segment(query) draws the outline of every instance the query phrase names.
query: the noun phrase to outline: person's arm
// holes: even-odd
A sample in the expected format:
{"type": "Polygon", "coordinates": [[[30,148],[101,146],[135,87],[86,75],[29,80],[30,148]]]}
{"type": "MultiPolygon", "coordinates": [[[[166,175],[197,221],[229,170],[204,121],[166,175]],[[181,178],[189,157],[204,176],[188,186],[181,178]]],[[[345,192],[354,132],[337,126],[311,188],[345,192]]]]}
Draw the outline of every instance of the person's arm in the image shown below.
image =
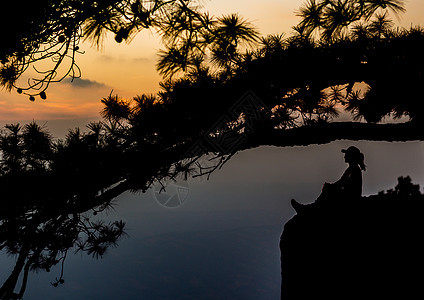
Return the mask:
{"type": "Polygon", "coordinates": [[[349,168],[348,168],[343,174],[341,178],[337,181],[331,184],[334,187],[340,188],[345,186],[348,181],[349,178],[351,174],[350,174],[351,172],[349,168]]]}

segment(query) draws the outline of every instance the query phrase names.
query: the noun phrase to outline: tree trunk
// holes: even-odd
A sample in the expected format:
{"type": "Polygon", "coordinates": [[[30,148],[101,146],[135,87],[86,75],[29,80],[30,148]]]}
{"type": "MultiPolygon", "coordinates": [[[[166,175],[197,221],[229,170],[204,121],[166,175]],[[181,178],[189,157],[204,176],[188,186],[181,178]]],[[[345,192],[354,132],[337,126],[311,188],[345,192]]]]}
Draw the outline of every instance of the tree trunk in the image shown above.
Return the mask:
{"type": "Polygon", "coordinates": [[[14,268],[11,274],[4,283],[0,289],[0,299],[10,299],[14,292],[20,273],[21,273],[27,259],[28,255],[30,251],[30,247],[27,245],[23,245],[19,253],[19,255],[14,268]]]}

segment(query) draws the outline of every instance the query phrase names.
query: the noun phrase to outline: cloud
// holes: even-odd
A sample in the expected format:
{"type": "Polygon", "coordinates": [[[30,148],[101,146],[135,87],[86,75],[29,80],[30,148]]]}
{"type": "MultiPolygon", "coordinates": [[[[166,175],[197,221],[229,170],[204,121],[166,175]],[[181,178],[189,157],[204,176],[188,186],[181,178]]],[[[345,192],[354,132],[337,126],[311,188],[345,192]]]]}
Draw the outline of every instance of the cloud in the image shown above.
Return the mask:
{"type": "Polygon", "coordinates": [[[139,58],[134,58],[133,61],[136,62],[149,62],[153,59],[145,57],[144,57],[137,57],[139,58]]]}
{"type": "Polygon", "coordinates": [[[156,57],[154,54],[149,57],[138,56],[134,57],[129,55],[122,54],[117,56],[114,56],[106,54],[102,54],[97,57],[97,60],[103,63],[131,63],[135,62],[136,63],[141,62],[143,63],[148,62],[155,61],[156,57]]]}
{"type": "Polygon", "coordinates": [[[100,88],[105,87],[107,86],[103,83],[98,82],[93,80],[78,78],[74,78],[73,80],[70,78],[66,78],[66,79],[62,81],[65,84],[69,84],[77,88],[100,88]]]}
{"type": "Polygon", "coordinates": [[[102,55],[98,55],[97,58],[97,60],[104,62],[108,62],[116,60],[116,57],[110,56],[112,55],[103,54],[102,55]]]}

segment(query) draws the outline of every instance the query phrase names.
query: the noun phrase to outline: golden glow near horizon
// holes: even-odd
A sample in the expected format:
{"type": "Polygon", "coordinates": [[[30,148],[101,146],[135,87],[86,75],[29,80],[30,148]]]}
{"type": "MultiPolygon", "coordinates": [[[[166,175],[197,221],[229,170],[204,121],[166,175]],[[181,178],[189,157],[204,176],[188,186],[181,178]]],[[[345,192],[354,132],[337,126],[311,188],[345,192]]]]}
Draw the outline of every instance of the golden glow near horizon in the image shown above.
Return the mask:
{"type": "MultiPolygon", "coordinates": [[[[38,99],[34,102],[30,102],[26,96],[20,95],[13,91],[9,93],[5,91],[0,91],[0,121],[38,120],[79,119],[98,119],[101,108],[100,100],[112,91],[122,97],[129,98],[141,93],[156,93],[159,89],[160,76],[156,70],[157,51],[161,48],[160,38],[153,32],[147,30],[138,34],[130,44],[117,44],[111,34],[104,41],[103,49],[98,50],[89,43],[84,43],[79,47],[86,53],[77,57],[77,63],[82,71],[82,78],[73,83],[65,82],[52,84],[47,91],[48,99],[44,100],[38,99]]],[[[261,35],[285,33],[288,37],[291,33],[291,27],[297,24],[298,20],[294,12],[303,4],[305,0],[265,0],[261,1],[239,0],[204,0],[205,10],[216,16],[232,13],[238,13],[244,18],[252,22],[258,29],[261,35]]],[[[407,12],[398,20],[394,19],[399,26],[408,28],[412,25],[424,25],[424,0],[407,0],[406,5],[407,12]]]]}

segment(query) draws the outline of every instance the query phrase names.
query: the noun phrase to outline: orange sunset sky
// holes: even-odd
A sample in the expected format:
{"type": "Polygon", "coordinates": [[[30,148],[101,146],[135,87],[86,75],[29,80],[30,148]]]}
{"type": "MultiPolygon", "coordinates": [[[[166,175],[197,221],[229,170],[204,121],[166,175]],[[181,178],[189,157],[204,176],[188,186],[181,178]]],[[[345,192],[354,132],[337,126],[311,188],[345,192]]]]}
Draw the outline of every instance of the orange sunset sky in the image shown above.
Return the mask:
{"type": "MultiPolygon", "coordinates": [[[[47,122],[47,127],[51,127],[59,121],[66,126],[72,127],[77,124],[76,120],[83,122],[99,119],[99,112],[102,107],[100,102],[101,98],[106,96],[112,91],[125,98],[130,98],[138,94],[147,93],[154,93],[158,91],[161,78],[158,74],[155,67],[157,51],[161,48],[160,39],[153,31],[145,31],[138,34],[130,44],[117,44],[111,34],[105,39],[102,50],[98,50],[89,43],[81,43],[80,48],[86,53],[77,57],[77,63],[82,71],[82,78],[73,83],[65,82],[52,84],[47,91],[48,100],[41,100],[38,96],[36,102],[30,102],[27,97],[13,92],[0,91],[0,125],[13,122],[22,122],[33,120],[47,122]]],[[[253,23],[262,35],[285,32],[286,36],[291,34],[291,27],[297,24],[298,20],[294,12],[303,4],[304,0],[264,0],[260,1],[244,0],[204,0],[204,9],[216,16],[236,12],[253,23]]],[[[394,19],[396,25],[407,28],[413,25],[424,25],[424,0],[406,0],[406,6],[407,12],[398,20],[394,19]]]]}

